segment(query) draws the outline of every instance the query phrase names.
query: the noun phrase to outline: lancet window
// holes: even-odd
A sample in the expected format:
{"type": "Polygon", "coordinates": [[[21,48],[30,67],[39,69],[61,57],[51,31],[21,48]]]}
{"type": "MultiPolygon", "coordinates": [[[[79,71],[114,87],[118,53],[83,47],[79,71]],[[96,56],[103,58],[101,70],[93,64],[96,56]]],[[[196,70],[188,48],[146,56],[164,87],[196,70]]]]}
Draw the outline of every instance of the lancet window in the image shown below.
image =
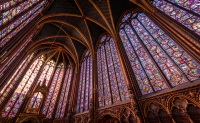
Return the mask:
{"type": "Polygon", "coordinates": [[[87,51],[81,65],[80,79],[79,84],[78,94],[77,101],[77,107],[76,112],[78,113],[86,111],[89,109],[89,102],[92,97],[92,59],[91,55],[89,51],[87,51]]]}
{"type": "Polygon", "coordinates": [[[149,18],[143,13],[129,13],[124,16],[121,23],[119,33],[127,54],[142,94],[146,94],[171,87],[174,87],[187,82],[192,81],[199,79],[200,73],[200,65],[172,39],[160,28],[149,18]]]}
{"type": "Polygon", "coordinates": [[[181,24],[194,32],[198,35],[200,35],[200,2],[197,0],[154,0],[153,2],[153,6],[154,6],[172,18],[181,24]]]}
{"type": "Polygon", "coordinates": [[[44,62],[45,58],[44,56],[40,56],[39,58],[35,60],[28,70],[19,84],[9,100],[4,109],[2,115],[2,117],[15,117],[22,104],[23,103],[27,93],[28,92],[36,77],[40,69],[44,62]]]}
{"type": "Polygon", "coordinates": [[[50,86],[48,95],[45,101],[44,106],[42,112],[42,114],[46,115],[47,118],[50,119],[52,118],[52,115],[55,108],[55,105],[57,101],[58,96],[62,82],[63,77],[64,73],[64,64],[62,63],[60,63],[57,67],[52,81],[50,86]]]}
{"type": "Polygon", "coordinates": [[[34,93],[34,94],[29,103],[27,109],[29,109],[25,112],[30,113],[39,113],[39,110],[40,108],[44,97],[42,93],[41,92],[38,92],[34,93]]]}
{"type": "Polygon", "coordinates": [[[119,102],[127,100],[129,97],[127,88],[124,76],[122,72],[122,70],[121,66],[117,52],[116,45],[115,47],[114,41],[110,36],[106,35],[105,35],[100,39],[100,43],[98,47],[97,54],[98,74],[98,87],[99,105],[100,107],[113,104],[119,102]]]}
{"type": "Polygon", "coordinates": [[[34,53],[32,54],[27,56],[22,62],[11,77],[7,82],[3,88],[1,89],[0,94],[0,106],[2,103],[7,97],[11,90],[13,90],[15,86],[16,85],[19,78],[20,77],[22,76],[22,71],[23,73],[25,69],[32,59],[34,55],[34,53]]]}
{"type": "Polygon", "coordinates": [[[63,80],[63,84],[60,96],[59,97],[58,108],[57,106],[56,114],[55,118],[63,118],[65,114],[67,103],[68,105],[67,101],[69,100],[70,97],[69,96],[70,91],[69,93],[70,88],[72,81],[71,83],[72,79],[72,74],[73,70],[71,69],[70,64],[67,68],[64,81],[63,80]]]}
{"type": "Polygon", "coordinates": [[[45,0],[39,1],[41,0],[31,0],[23,1],[21,0],[13,1],[14,0],[7,2],[0,5],[0,11],[2,11],[2,13],[0,21],[0,26],[5,27],[1,29],[0,30],[0,47],[2,47],[14,36],[20,31],[31,21],[43,10],[47,1],[45,0]],[[4,26],[2,26],[6,24],[8,25],[4,26]],[[21,14],[23,15],[20,15],[21,14]],[[19,15],[21,16],[18,16],[19,15]]]}

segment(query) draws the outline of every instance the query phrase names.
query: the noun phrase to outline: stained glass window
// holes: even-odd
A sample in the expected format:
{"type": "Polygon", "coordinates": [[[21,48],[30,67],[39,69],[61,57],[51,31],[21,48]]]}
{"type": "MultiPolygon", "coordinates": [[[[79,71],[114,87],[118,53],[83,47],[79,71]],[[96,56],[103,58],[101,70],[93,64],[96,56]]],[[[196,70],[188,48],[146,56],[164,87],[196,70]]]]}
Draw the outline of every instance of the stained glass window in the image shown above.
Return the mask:
{"type": "Polygon", "coordinates": [[[12,76],[1,90],[0,93],[0,107],[2,103],[6,98],[15,85],[17,85],[17,83],[16,83],[21,75],[22,75],[22,73],[27,66],[29,64],[33,57],[35,55],[34,54],[28,55],[23,61],[12,76]]]}
{"type": "Polygon", "coordinates": [[[101,42],[99,45],[97,52],[98,72],[98,87],[99,105],[100,107],[113,104],[119,102],[127,100],[129,97],[127,88],[124,76],[122,72],[122,69],[120,64],[119,59],[115,45],[114,41],[110,36],[106,35],[101,38],[101,42]]]}
{"type": "Polygon", "coordinates": [[[2,114],[2,117],[15,117],[18,112],[18,111],[26,96],[26,95],[34,81],[34,80],[36,77],[40,69],[44,62],[44,56],[39,57],[37,60],[35,60],[23,78],[15,91],[12,95],[12,96],[5,107],[2,114]]]}
{"type": "Polygon", "coordinates": [[[4,66],[2,68],[1,66],[0,73],[0,77],[3,75],[8,66],[10,66],[10,64],[18,57],[16,56],[20,56],[19,55],[23,49],[27,46],[27,44],[31,41],[34,34],[34,31],[30,36],[25,42],[24,44],[23,42],[23,46],[22,44],[19,49],[10,57],[12,58],[6,59],[0,63],[3,63],[6,61],[6,63],[2,65],[4,66]],[[8,60],[7,62],[6,60],[8,60]]]}
{"type": "Polygon", "coordinates": [[[52,117],[52,116],[55,106],[58,95],[61,85],[62,79],[63,79],[64,69],[64,64],[62,63],[58,65],[55,72],[51,85],[49,89],[49,92],[44,104],[43,111],[42,109],[42,114],[46,115],[47,118],[51,119],[52,117]]]}
{"type": "Polygon", "coordinates": [[[50,80],[55,66],[55,62],[52,60],[51,60],[47,62],[43,70],[42,69],[42,73],[39,78],[38,83],[40,83],[40,85],[44,85],[43,84],[47,86],[48,86],[50,80]]]}
{"type": "Polygon", "coordinates": [[[36,109],[34,110],[28,110],[27,113],[38,113],[42,103],[43,97],[42,93],[41,92],[37,92],[36,94],[35,92],[29,103],[27,108],[30,109],[36,109]],[[36,111],[38,112],[35,112],[36,111]]]}
{"type": "Polygon", "coordinates": [[[71,68],[69,67],[71,66],[68,66],[66,72],[64,81],[61,92],[59,99],[59,100],[58,104],[55,118],[63,118],[64,116],[67,104],[67,102],[69,99],[69,91],[71,83],[72,77],[72,72],[73,72],[71,68]]]}
{"type": "Polygon", "coordinates": [[[136,78],[141,91],[143,95],[167,88],[170,86],[174,87],[181,84],[199,79],[200,73],[200,65],[186,52],[180,47],[163,31],[152,21],[143,13],[130,13],[123,17],[120,28],[119,34],[121,38],[136,78]]]}
{"type": "Polygon", "coordinates": [[[12,6],[9,2],[5,3],[8,7],[2,7],[4,4],[0,6],[3,12],[2,17],[2,18],[0,21],[0,25],[2,25],[6,23],[8,23],[8,25],[4,28],[0,30],[0,47],[2,47],[14,36],[24,27],[40,13],[44,8],[45,4],[48,1],[44,0],[39,2],[39,0],[30,0],[17,4],[17,6],[12,6]],[[14,20],[9,23],[7,22],[9,21],[17,15],[23,12],[23,11],[27,11],[28,9],[29,11],[19,17],[15,20],[14,20]],[[11,8],[9,10],[5,9],[7,8],[11,8]]]}
{"type": "Polygon", "coordinates": [[[80,79],[79,84],[78,96],[77,103],[76,112],[78,113],[86,111],[89,109],[89,102],[92,97],[92,58],[89,51],[86,52],[86,53],[83,61],[81,67],[80,79]]]}
{"type": "Polygon", "coordinates": [[[178,22],[194,32],[199,35],[200,35],[200,2],[197,0],[154,0],[153,3],[154,6],[178,22]]]}

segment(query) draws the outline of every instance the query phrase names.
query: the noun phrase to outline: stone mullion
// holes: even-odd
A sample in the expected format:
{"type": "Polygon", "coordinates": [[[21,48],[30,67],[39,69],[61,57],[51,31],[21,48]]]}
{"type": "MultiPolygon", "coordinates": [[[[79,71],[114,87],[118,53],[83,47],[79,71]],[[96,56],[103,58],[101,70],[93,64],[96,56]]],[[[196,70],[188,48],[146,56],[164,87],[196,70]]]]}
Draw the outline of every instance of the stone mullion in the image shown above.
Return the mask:
{"type": "MultiPolygon", "coordinates": [[[[100,62],[101,67],[101,71],[100,71],[102,74],[101,79],[102,77],[102,84],[103,96],[102,94],[103,98],[106,96],[104,96],[105,92],[104,94],[104,89],[103,76],[102,62],[102,57],[101,53],[102,55],[101,47],[100,47],[97,49],[97,53],[99,49],[100,50],[99,54],[100,60],[101,64],[100,62]]],[[[99,95],[98,91],[99,92],[98,88],[99,90],[98,85],[99,87],[98,82],[98,78],[99,74],[98,73],[98,68],[99,70],[98,66],[97,61],[98,63],[98,59],[97,55],[98,55],[96,52],[96,58],[95,56],[96,60],[96,64],[97,66],[96,67],[97,71],[96,75],[97,75],[96,79],[97,77],[97,94],[99,97],[98,93],[99,95]]],[[[104,98],[103,100],[104,104],[103,104],[105,107],[105,100],[104,98]]],[[[99,107],[99,103],[97,102],[98,107],[99,107]]],[[[98,101],[98,96],[97,99],[98,101]]]]}
{"type": "MultiPolygon", "coordinates": [[[[151,15],[155,20],[161,24],[161,25],[172,33],[174,37],[178,37],[181,41],[175,41],[181,43],[182,45],[183,46],[192,52],[193,55],[198,59],[200,56],[200,45],[198,41],[198,36],[194,35],[190,30],[184,27],[177,22],[174,22],[174,20],[163,12],[162,12],[155,7],[151,5],[148,1],[144,0],[141,0],[143,8],[148,8],[145,11],[151,15]]],[[[139,5],[139,3],[138,3],[133,0],[129,0],[132,2],[139,5]]]]}
{"type": "MultiPolygon", "coordinates": [[[[150,87],[152,88],[153,92],[155,92],[154,88],[153,87],[152,83],[151,83],[146,71],[145,70],[144,66],[142,65],[141,60],[140,60],[138,55],[132,43],[131,42],[130,38],[127,34],[124,29],[123,29],[127,38],[128,38],[129,43],[131,46],[133,50],[135,55],[136,55],[137,58],[139,63],[144,71],[145,74],[149,82],[150,87]]],[[[138,85],[138,84],[137,83],[137,85],[138,85]]]]}
{"type": "MultiPolygon", "coordinates": [[[[56,80],[55,86],[53,90],[53,93],[52,95],[53,97],[56,90],[56,88],[59,83],[58,84],[58,79],[59,79],[62,68],[61,67],[59,68],[58,77],[57,75],[55,82],[56,80]]],[[[50,109],[49,109],[51,105],[51,103],[52,102],[50,102],[47,109],[46,115],[47,115],[50,109]]],[[[54,112],[53,110],[51,117],[51,119],[55,117],[53,116],[52,118],[52,116],[54,112]]],[[[52,101],[52,96],[50,100],[51,101],[52,101]]],[[[55,103],[56,101],[57,102],[58,96],[56,100],[55,103]]],[[[59,90],[61,88],[60,86],[59,90]]],[[[55,111],[55,106],[54,109],[55,111]]],[[[55,105],[57,103],[54,104],[55,105]]],[[[57,67],[57,69],[58,69],[58,68],[57,67]]],[[[53,78],[54,78],[54,77],[53,76],[53,78]]]]}
{"type": "MultiPolygon", "coordinates": [[[[5,86],[3,85],[7,85],[6,84],[10,79],[15,72],[22,63],[24,59],[25,61],[26,57],[23,55],[19,58],[18,59],[15,63],[17,64],[14,64],[14,63],[10,65],[10,67],[6,68],[9,70],[5,72],[7,73],[1,78],[3,79],[0,79],[1,83],[0,84],[0,90],[5,86]],[[11,67],[12,68],[14,68],[10,70],[9,68],[11,67]]],[[[26,63],[28,59],[27,59],[25,63],[24,61],[24,65],[26,63]]]]}
{"type": "MultiPolygon", "coordinates": [[[[64,65],[64,69],[63,67],[64,70],[62,78],[61,85],[59,89],[58,97],[57,97],[55,105],[54,110],[52,114],[53,115],[53,119],[55,119],[57,108],[59,103],[60,97],[63,87],[63,85],[65,81],[67,71],[68,67],[66,64],[66,62],[64,58],[63,53],[62,54],[64,65]]],[[[62,99],[62,100],[61,109],[62,107],[64,100],[65,99],[62,99]]],[[[59,116],[60,118],[60,113],[61,111],[60,109],[59,116]]],[[[65,94],[64,92],[64,97],[63,98],[65,98],[65,94]]],[[[65,90],[67,86],[63,89],[65,90]]]]}
{"type": "MultiPolygon", "coordinates": [[[[146,31],[147,33],[148,31],[148,33],[153,40],[154,40],[155,44],[157,44],[160,48],[165,54],[169,59],[170,61],[171,59],[171,61],[174,65],[181,73],[183,75],[184,75],[187,80],[190,81],[186,74],[184,73],[182,69],[181,70],[176,62],[175,64],[175,62],[171,57],[165,50],[156,40],[156,39],[153,35],[143,24],[139,19],[137,19],[138,21],[141,25],[146,31]]],[[[171,67],[166,67],[169,68],[171,67]]]]}
{"type": "Polygon", "coordinates": [[[199,64],[200,62],[200,61],[198,57],[193,53],[191,52],[195,52],[190,48],[191,49],[186,48],[189,46],[187,44],[183,44],[183,43],[179,41],[181,39],[179,37],[175,37],[173,32],[171,32],[167,29],[166,29],[164,25],[162,24],[150,14],[149,13],[145,13],[157,26],[163,30],[163,32],[164,32],[176,43],[182,48],[183,48],[183,50],[187,52],[191,57],[192,55],[192,59],[193,57],[199,64]]]}
{"type": "Polygon", "coordinates": [[[116,49],[118,56],[120,64],[121,64],[121,68],[122,68],[125,79],[125,81],[127,85],[127,87],[131,87],[134,92],[135,95],[133,95],[137,98],[139,98],[141,96],[141,92],[138,86],[137,81],[134,75],[130,62],[127,55],[120,37],[118,36],[120,35],[117,35],[115,40],[114,43],[116,47],[116,49]]]}
{"type": "Polygon", "coordinates": [[[136,115],[137,116],[139,121],[137,122],[142,122],[143,120],[141,119],[144,119],[144,115],[140,114],[141,110],[141,109],[138,105],[138,98],[141,97],[141,92],[138,86],[137,81],[134,75],[132,68],[127,55],[125,50],[123,46],[123,44],[118,34],[115,38],[116,42],[114,42],[116,47],[117,52],[119,59],[123,72],[127,85],[128,90],[130,98],[132,108],[133,112],[134,110],[136,115]],[[137,109],[140,109],[135,111],[135,109],[139,108],[137,109]]]}
{"type": "MultiPolygon", "coordinates": [[[[55,64],[54,69],[49,80],[49,82],[47,86],[47,90],[48,90],[46,94],[48,94],[43,97],[44,98],[42,104],[41,102],[41,107],[39,112],[41,115],[42,111],[43,107],[44,109],[44,104],[46,101],[47,96],[48,98],[49,90],[50,86],[51,88],[52,81],[54,77],[57,67],[58,63],[58,59],[57,59],[55,64]]],[[[47,115],[45,114],[44,114],[45,116],[47,115]]]]}
{"type": "MultiPolygon", "coordinates": [[[[61,93],[64,90],[64,94],[62,99],[61,108],[62,108],[64,102],[65,104],[64,99],[66,94],[66,88],[67,88],[67,85],[68,83],[67,82],[68,82],[68,79],[69,79],[69,72],[68,72],[68,75],[67,75],[68,66],[66,66],[66,69],[63,75],[64,77],[63,78],[62,84],[60,89],[60,94],[57,95],[61,95],[61,93]],[[63,84],[66,82],[66,87],[65,88],[63,88],[63,84]],[[67,82],[65,80],[66,79],[66,76],[67,76],[67,82]]],[[[61,114],[61,109],[60,112],[58,112],[59,113],[58,118],[60,118],[60,114],[61,114]]],[[[59,101],[61,98],[59,97],[58,104],[59,104],[59,101]]],[[[56,111],[55,111],[57,113],[57,107],[56,107],[56,111]]],[[[66,104],[66,107],[65,108],[67,107],[67,104],[66,104]]],[[[66,109],[64,111],[66,111],[66,109]]],[[[56,114],[55,114],[56,117],[56,114]]],[[[68,93],[69,93],[69,92],[68,93]]],[[[67,103],[67,102],[66,103],[67,103]]],[[[56,105],[57,106],[57,105],[56,105]]]]}
{"type": "MultiPolygon", "coordinates": [[[[13,6],[12,6],[9,8],[2,10],[2,13],[7,11],[13,8],[18,6],[19,5],[25,1],[22,1],[18,3],[13,6]]],[[[1,5],[7,2],[10,2],[10,0],[5,0],[7,1],[3,0],[5,1],[0,2],[0,6],[1,5]]]]}
{"type": "MultiPolygon", "coordinates": [[[[111,98],[110,96],[111,100],[111,104],[106,104],[108,105],[112,105],[113,103],[113,94],[111,86],[110,77],[109,73],[110,74],[109,72],[108,63],[107,53],[105,45],[106,45],[107,40],[108,36],[107,38],[106,36],[106,40],[105,38],[106,42],[105,40],[103,44],[101,47],[104,47],[104,53],[103,54],[105,58],[106,68],[108,79],[109,86],[110,92],[111,98]]],[[[106,105],[105,103],[104,107],[106,105]]],[[[101,54],[102,56],[102,51],[101,54]]],[[[103,73],[103,71],[101,72],[103,73]]],[[[103,76],[103,74],[101,75],[103,76]]],[[[109,42],[108,41],[108,43],[109,43],[109,42]]],[[[102,60],[102,59],[101,58],[101,60],[102,60]]],[[[104,69],[105,69],[105,68],[104,67],[104,69]]],[[[103,79],[102,78],[102,80],[103,80],[103,79]]],[[[103,81],[102,82],[103,84],[103,81]]],[[[105,95],[104,94],[104,96],[105,96],[105,95]]]]}
{"type": "MultiPolygon", "coordinates": [[[[78,105],[79,105],[79,108],[77,113],[80,113],[81,105],[82,93],[83,85],[82,80],[83,82],[84,76],[83,72],[85,68],[84,65],[84,60],[83,60],[80,67],[80,74],[81,78],[79,80],[78,86],[79,84],[78,89],[78,91],[80,87],[81,89],[81,91],[77,93],[80,93],[80,101],[78,105]],[[80,81],[81,79],[82,81],[80,81]],[[81,82],[81,86],[80,84],[81,82]],[[81,77],[81,75],[82,75],[82,76],[81,77]]],[[[77,94],[77,96],[78,96],[78,95],[77,94]]],[[[77,97],[77,99],[78,99],[78,98],[77,97]]],[[[76,101],[76,103],[77,103],[77,102],[76,101]]]]}
{"type": "Polygon", "coordinates": [[[156,62],[156,61],[153,56],[149,51],[149,50],[145,44],[144,44],[143,40],[142,40],[137,32],[131,23],[130,21],[130,25],[133,31],[137,37],[140,43],[150,58],[156,67],[158,71],[162,77],[164,81],[170,89],[171,87],[172,89],[172,86],[169,81],[167,77],[165,75],[162,70],[156,62]]]}
{"type": "MultiPolygon", "coordinates": [[[[89,73],[88,71],[89,77],[88,82],[89,80],[88,85],[88,93],[87,91],[88,95],[88,102],[86,103],[88,103],[87,107],[88,105],[88,111],[89,109],[89,105],[91,96],[90,95],[90,86],[91,82],[90,79],[91,81],[90,77],[91,78],[90,74],[91,76],[90,71],[92,68],[90,68],[91,63],[92,64],[91,60],[91,56],[88,56],[88,58],[89,70],[88,69],[89,73]]],[[[93,89],[92,88],[92,90],[93,90],[93,89]]]]}
{"type": "MultiPolygon", "coordinates": [[[[33,13],[31,14],[29,14],[31,15],[27,17],[29,18],[25,18],[27,19],[17,25],[16,27],[11,30],[13,31],[11,31],[1,38],[1,40],[5,38],[15,30],[17,29],[26,21],[32,16],[35,14],[33,13]]],[[[35,11],[35,12],[39,11],[42,7],[42,6],[35,11]]],[[[16,36],[17,35],[14,36],[11,38],[10,39],[8,42],[5,43],[11,42],[10,41],[11,39],[16,36]]],[[[4,44],[3,48],[5,46],[4,44]]],[[[30,23],[32,20],[29,22],[30,23]]],[[[33,17],[33,19],[34,19],[34,18],[33,17]]],[[[28,25],[28,24],[27,23],[27,25],[28,25]]],[[[9,26],[9,25],[8,24],[8,26],[9,26]]],[[[20,29],[20,31],[21,31],[21,30],[20,29]]],[[[19,32],[18,31],[18,33],[19,33],[19,32]]]]}
{"type": "MultiPolygon", "coordinates": [[[[59,103],[60,95],[62,91],[63,84],[65,79],[66,70],[67,66],[65,65],[63,69],[64,69],[64,72],[62,78],[61,85],[59,89],[58,97],[57,97],[54,109],[53,114],[52,112],[53,117],[52,118],[54,119],[56,115],[57,108],[59,103]]],[[[60,75],[60,73],[59,74],[59,75],[57,79],[58,79],[60,75]]],[[[62,68],[61,68],[60,72],[61,72],[62,68]]],[[[64,62],[65,62],[65,61],[64,60],[64,62]]],[[[57,81],[58,81],[59,80],[57,80],[57,81]]],[[[62,106],[62,105],[61,104],[61,106],[62,106]]]]}
{"type": "Polygon", "coordinates": [[[67,114],[72,112],[70,111],[72,110],[68,110],[70,105],[69,106],[69,101],[72,94],[72,90],[73,80],[75,76],[75,69],[74,71],[72,66],[70,66],[71,78],[70,79],[72,80],[68,81],[70,83],[69,87],[70,85],[69,89],[68,94],[67,100],[68,98],[67,103],[65,108],[64,117],[67,117],[67,114]]]}
{"type": "MultiPolygon", "coordinates": [[[[8,117],[10,113],[13,109],[15,106],[15,105],[22,94],[23,90],[25,89],[26,85],[29,81],[32,75],[35,71],[37,67],[39,64],[40,60],[38,60],[38,61],[31,73],[29,77],[26,81],[25,84],[22,89],[19,95],[16,99],[12,107],[11,108],[11,109],[6,117],[8,117]]],[[[18,117],[19,112],[23,111],[22,110],[23,104],[25,100],[26,99],[24,99],[22,104],[21,104],[19,109],[16,114],[14,118],[13,118],[15,122],[17,115],[18,117]]],[[[16,88],[18,87],[17,85],[16,88]]],[[[24,76],[23,75],[23,77],[24,77],[24,76]]],[[[19,84],[20,84],[20,83],[19,82],[19,84]]],[[[26,95],[27,97],[27,94],[26,95]]]]}
{"type": "Polygon", "coordinates": [[[172,5],[178,7],[176,8],[183,9],[184,11],[188,11],[187,12],[196,16],[200,16],[198,14],[192,11],[185,8],[174,3],[168,0],[163,0],[166,2],[172,4],[172,5]]]}
{"type": "Polygon", "coordinates": [[[72,102],[70,106],[69,107],[69,111],[71,111],[75,109],[76,111],[76,107],[74,106],[78,105],[77,102],[78,91],[79,87],[80,78],[81,68],[81,64],[79,67],[79,70],[76,71],[75,76],[75,81],[74,79],[75,83],[74,81],[75,85],[74,83],[75,86],[71,86],[75,88],[70,89],[72,90],[72,102]]]}
{"type": "Polygon", "coordinates": [[[0,47],[0,54],[2,54],[7,51],[8,51],[7,53],[12,51],[16,49],[16,48],[21,42],[23,40],[29,37],[27,37],[27,34],[29,34],[34,30],[36,30],[35,25],[36,21],[42,17],[39,13],[39,15],[33,19],[30,23],[23,28],[24,29],[20,31],[17,33],[21,36],[16,37],[16,34],[15,37],[14,35],[15,39],[12,39],[14,37],[10,38],[13,40],[12,41],[8,41],[1,49],[0,47]]]}
{"type": "Polygon", "coordinates": [[[24,98],[24,102],[21,104],[23,105],[21,109],[20,108],[22,114],[23,111],[24,112],[26,112],[26,108],[28,105],[28,103],[31,99],[33,95],[37,85],[39,82],[38,83],[41,74],[42,74],[44,68],[46,64],[43,62],[43,65],[41,66],[39,71],[35,79],[34,80],[34,81],[29,90],[25,99],[24,98]]]}
{"type": "Polygon", "coordinates": [[[6,98],[2,104],[0,108],[0,111],[4,109],[7,103],[11,97],[18,86],[26,73],[30,67],[34,60],[35,59],[32,59],[27,66],[23,71],[21,75],[17,81],[16,80],[15,84],[11,90],[6,98]]]}
{"type": "Polygon", "coordinates": [[[84,89],[83,94],[84,92],[83,97],[83,111],[82,112],[86,111],[85,110],[85,98],[86,94],[85,96],[86,92],[87,86],[86,88],[87,84],[87,78],[88,68],[87,70],[88,66],[87,68],[88,62],[88,55],[87,58],[85,60],[86,64],[85,62],[86,65],[85,66],[84,72],[85,70],[85,74],[83,79],[85,80],[84,89]]]}
{"type": "MultiPolygon", "coordinates": [[[[109,46],[108,44],[109,49],[112,62],[112,66],[114,71],[115,79],[117,86],[118,93],[119,95],[120,101],[122,101],[121,96],[120,88],[119,87],[118,82],[117,78],[118,80],[116,73],[115,68],[116,70],[116,68],[115,64],[118,64],[116,63],[114,63],[114,58],[112,49],[110,45],[111,39],[109,39],[109,46]]],[[[121,68],[121,63],[120,66],[121,68]]],[[[115,46],[115,45],[114,44],[114,46],[115,46]]]]}
{"type": "MultiPolygon", "coordinates": [[[[30,107],[27,106],[29,106],[28,103],[29,104],[34,96],[35,93],[34,93],[30,96],[29,100],[25,109],[30,107]]],[[[30,106],[33,107],[37,100],[39,93],[38,91],[36,98],[34,100],[32,105],[30,106]]],[[[26,111],[27,110],[23,111],[26,112],[26,111]]]]}
{"type": "Polygon", "coordinates": [[[80,84],[78,82],[80,74],[80,71],[76,70],[75,71],[76,68],[73,70],[74,72],[73,73],[73,77],[71,78],[74,78],[70,81],[74,84],[71,84],[70,90],[71,90],[69,94],[69,101],[71,97],[72,98],[71,101],[72,101],[70,105],[68,107],[68,111],[71,112],[72,112],[72,111],[74,107],[75,105],[76,107],[77,98],[76,98],[78,94],[77,90],[78,88],[79,87],[75,85],[80,84]],[[73,96],[70,96],[71,95],[73,96]]]}
{"type": "Polygon", "coordinates": [[[95,113],[96,112],[98,107],[99,107],[98,102],[98,69],[97,65],[98,67],[97,62],[97,52],[95,51],[94,55],[91,56],[92,61],[91,65],[92,63],[92,88],[93,94],[92,92],[93,104],[93,110],[94,108],[93,113],[93,119],[94,123],[96,123],[96,118],[97,120],[95,113]]]}
{"type": "MultiPolygon", "coordinates": [[[[38,73],[37,73],[36,77],[33,82],[29,89],[23,102],[21,105],[19,110],[18,113],[17,113],[15,118],[14,118],[16,121],[17,116],[21,113],[25,112],[26,105],[28,104],[29,98],[32,98],[30,96],[33,92],[37,83],[38,80],[41,74],[39,73],[43,71],[40,70],[42,70],[42,66],[45,64],[44,63],[43,61],[43,65],[41,66],[38,73]]],[[[40,60],[39,60],[36,66],[35,67],[35,68],[32,73],[34,72],[37,67],[37,65],[39,65],[40,60]]],[[[28,78],[30,79],[32,75],[31,73],[31,76],[28,78]]],[[[27,83],[29,81],[28,79],[27,83]]]]}
{"type": "Polygon", "coordinates": [[[27,53],[25,52],[20,52],[24,54],[20,55],[16,58],[15,57],[15,61],[14,59],[11,64],[10,63],[9,68],[8,66],[4,72],[4,74],[0,80],[0,84],[2,87],[2,83],[3,84],[7,81],[8,81],[10,77],[9,76],[14,73],[14,72],[19,66],[21,62],[22,64],[22,60],[26,58],[24,57],[29,55],[24,55],[27,53]]]}
{"type": "MultiPolygon", "coordinates": [[[[32,9],[36,6],[40,4],[41,4],[42,1],[38,1],[38,2],[32,5],[31,7],[24,11],[19,14],[10,20],[5,24],[3,24],[0,28],[1,31],[3,29],[10,25],[13,21],[17,20],[21,17],[32,9]]],[[[7,36],[6,34],[2,39],[7,36]]],[[[21,25],[19,24],[16,28],[21,25]]],[[[39,7],[38,11],[40,9],[39,7]]],[[[25,20],[26,21],[28,18],[25,20]]],[[[25,2],[25,1],[24,0],[24,2],[25,2]]],[[[32,14],[31,13],[31,15],[32,15],[32,14]]],[[[23,22],[22,21],[22,23],[23,23],[23,22]]],[[[11,32],[12,32],[12,31],[11,30],[11,32]]]]}

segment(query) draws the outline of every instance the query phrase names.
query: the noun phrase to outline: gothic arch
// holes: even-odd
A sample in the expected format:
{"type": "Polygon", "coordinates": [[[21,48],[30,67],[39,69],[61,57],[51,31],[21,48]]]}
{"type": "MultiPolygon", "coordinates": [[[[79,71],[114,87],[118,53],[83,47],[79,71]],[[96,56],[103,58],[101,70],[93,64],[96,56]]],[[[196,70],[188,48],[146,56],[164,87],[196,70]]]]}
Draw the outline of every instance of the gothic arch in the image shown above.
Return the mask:
{"type": "Polygon", "coordinates": [[[171,113],[171,111],[173,107],[173,106],[178,107],[183,110],[186,110],[188,105],[191,104],[194,104],[192,105],[196,106],[200,108],[200,104],[198,102],[191,98],[187,96],[179,94],[178,94],[171,96],[167,101],[167,105],[166,106],[168,109],[169,113],[171,113]],[[174,106],[173,101],[175,101],[176,97],[177,98],[184,102],[185,104],[181,106],[183,107],[177,106],[179,105],[175,105],[174,106]],[[185,105],[186,103],[187,105],[185,105]]]}
{"type": "MultiPolygon", "coordinates": [[[[169,115],[170,113],[167,107],[161,103],[156,101],[148,101],[145,105],[143,109],[145,117],[147,116],[148,112],[150,109],[149,109],[152,104],[157,105],[159,108],[157,112],[157,114],[159,110],[162,109],[168,113],[169,115]]],[[[151,108],[151,110],[152,110],[152,109],[151,108]]]]}
{"type": "Polygon", "coordinates": [[[23,123],[27,121],[32,121],[32,123],[41,123],[41,120],[36,117],[32,116],[28,116],[26,117],[17,119],[16,123],[23,123]]]}
{"type": "MultiPolygon", "coordinates": [[[[97,122],[100,122],[105,116],[109,116],[118,120],[119,121],[120,121],[119,117],[118,117],[114,114],[117,112],[104,112],[106,113],[99,114],[98,117],[97,122]]],[[[108,110],[107,109],[107,111],[108,111],[108,110]]]]}
{"type": "Polygon", "coordinates": [[[130,123],[134,122],[135,123],[139,123],[140,121],[138,117],[133,110],[134,109],[132,109],[129,107],[125,107],[125,108],[121,110],[120,116],[120,120],[122,123],[124,119],[126,123],[128,120],[130,123]]]}

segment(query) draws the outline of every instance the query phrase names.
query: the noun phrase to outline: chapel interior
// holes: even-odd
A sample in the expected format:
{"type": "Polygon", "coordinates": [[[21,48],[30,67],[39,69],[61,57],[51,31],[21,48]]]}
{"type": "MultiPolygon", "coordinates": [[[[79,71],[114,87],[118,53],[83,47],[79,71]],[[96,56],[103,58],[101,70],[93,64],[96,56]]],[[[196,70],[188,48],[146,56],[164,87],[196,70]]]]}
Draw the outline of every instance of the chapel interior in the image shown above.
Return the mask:
{"type": "Polygon", "coordinates": [[[0,123],[200,123],[200,0],[0,0],[0,123]]]}

